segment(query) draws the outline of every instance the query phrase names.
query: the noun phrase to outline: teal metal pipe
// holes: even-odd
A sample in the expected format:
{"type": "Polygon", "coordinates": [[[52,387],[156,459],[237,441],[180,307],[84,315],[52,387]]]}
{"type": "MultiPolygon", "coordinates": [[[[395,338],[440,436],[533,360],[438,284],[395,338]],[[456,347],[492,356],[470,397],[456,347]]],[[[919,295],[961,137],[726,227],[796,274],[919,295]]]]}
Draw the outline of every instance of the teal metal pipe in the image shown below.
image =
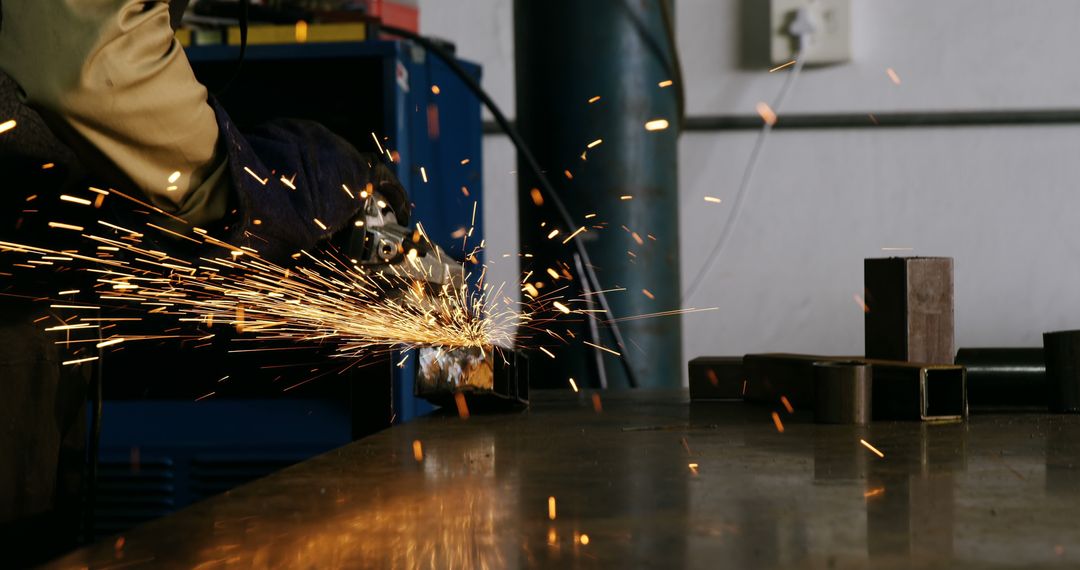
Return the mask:
{"type": "MultiPolygon", "coordinates": [[[[613,314],[599,317],[619,319],[678,309],[680,296],[677,151],[679,118],[678,85],[660,86],[675,79],[660,0],[515,0],[515,22],[517,125],[567,207],[577,227],[567,227],[552,208],[549,196],[534,200],[534,189],[542,187],[530,173],[519,167],[519,201],[520,241],[525,271],[533,271],[530,283],[543,282],[543,294],[567,285],[566,296],[581,298],[571,245],[561,243],[566,235],[585,225],[584,239],[601,287],[626,289],[607,294],[613,314]],[[646,130],[650,121],[667,121],[666,129],[646,130]],[[547,270],[574,275],[553,281],[547,270]],[[552,229],[560,229],[560,236],[549,240],[552,229]]],[[[602,326],[603,344],[627,357],[641,387],[672,387],[681,385],[681,322],[678,316],[620,321],[627,346],[617,346],[602,326]]],[[[534,344],[542,344],[557,356],[552,360],[539,354],[532,360],[534,385],[564,388],[570,378],[594,378],[596,350],[580,342],[590,338],[584,315],[566,315],[550,329],[570,341],[564,344],[545,334],[530,333],[534,344]]],[[[610,387],[627,386],[627,378],[614,354],[601,353],[610,387]]],[[[578,301],[570,308],[585,308],[578,301]]]]}

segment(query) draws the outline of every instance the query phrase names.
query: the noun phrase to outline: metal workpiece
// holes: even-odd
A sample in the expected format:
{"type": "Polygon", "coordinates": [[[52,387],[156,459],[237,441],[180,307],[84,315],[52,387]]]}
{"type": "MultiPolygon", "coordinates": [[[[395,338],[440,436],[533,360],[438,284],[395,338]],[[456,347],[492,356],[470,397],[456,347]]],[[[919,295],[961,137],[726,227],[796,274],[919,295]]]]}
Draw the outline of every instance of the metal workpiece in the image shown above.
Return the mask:
{"type": "Polygon", "coordinates": [[[440,406],[455,406],[455,394],[463,394],[468,410],[477,411],[523,407],[528,405],[529,375],[528,356],[517,350],[488,347],[455,348],[430,347],[419,349],[417,371],[414,386],[415,395],[426,399],[440,406]]]}
{"type": "Polygon", "coordinates": [[[952,364],[955,353],[953,259],[945,257],[895,257],[864,260],[865,310],[865,358],[936,364],[952,364]]]}
{"type": "Polygon", "coordinates": [[[1048,392],[1046,368],[1043,348],[960,348],[956,356],[954,364],[964,366],[966,370],[968,404],[972,413],[1006,411],[1046,411],[1048,406],[1048,392]]]}
{"type": "Polygon", "coordinates": [[[1080,413],[1080,330],[1069,330],[1043,333],[1043,339],[1048,395],[1049,411],[1059,413],[1080,413]]]}
{"type": "Polygon", "coordinates": [[[873,367],[872,415],[875,420],[904,420],[945,421],[962,420],[968,416],[965,370],[962,366],[923,364],[894,361],[867,359],[873,367]]]}
{"type": "Polygon", "coordinates": [[[814,418],[816,423],[865,425],[872,420],[872,366],[868,363],[856,361],[822,361],[813,363],[814,381],[814,418]]]}
{"type": "Polygon", "coordinates": [[[872,364],[873,370],[871,417],[875,420],[913,420],[936,421],[957,420],[967,417],[966,386],[963,366],[912,363],[908,362],[850,357],[774,353],[745,355],[744,362],[748,383],[745,398],[747,402],[774,404],[784,395],[795,408],[808,409],[815,405],[814,387],[816,362],[850,361],[872,364]]]}
{"type": "Polygon", "coordinates": [[[743,357],[711,357],[705,356],[690,360],[688,364],[689,388],[691,401],[726,400],[742,400],[744,389],[748,384],[743,367],[743,357]]]}
{"type": "Polygon", "coordinates": [[[796,409],[810,409],[814,403],[814,363],[824,361],[855,361],[859,357],[809,355],[785,353],[747,354],[743,359],[747,385],[744,398],[747,402],[763,404],[778,404],[781,397],[785,397],[796,409]]]}

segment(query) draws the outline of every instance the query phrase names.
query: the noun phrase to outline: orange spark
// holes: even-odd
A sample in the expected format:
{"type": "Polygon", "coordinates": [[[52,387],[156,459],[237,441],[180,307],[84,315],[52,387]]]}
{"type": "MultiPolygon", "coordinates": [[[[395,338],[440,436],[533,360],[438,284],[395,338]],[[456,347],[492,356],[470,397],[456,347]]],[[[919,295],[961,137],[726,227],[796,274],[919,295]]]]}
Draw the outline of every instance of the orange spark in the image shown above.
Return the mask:
{"type": "Polygon", "coordinates": [[[643,289],[642,292],[645,296],[651,300],[655,300],[655,296],[647,289],[643,289]]]}
{"type": "Polygon", "coordinates": [[[616,356],[621,356],[620,353],[606,347],[591,343],[587,341],[581,341],[585,344],[592,347],[612,354],[616,356]]]}
{"type": "Polygon", "coordinates": [[[789,414],[794,413],[794,409],[789,400],[785,396],[781,396],[780,400],[783,405],[789,414]]]}
{"type": "Polygon", "coordinates": [[[564,170],[564,174],[567,179],[571,180],[574,178],[573,177],[572,173],[568,170],[564,170]]]}
{"type": "Polygon", "coordinates": [[[468,419],[470,416],[465,397],[464,393],[458,392],[454,394],[454,398],[458,413],[461,419],[468,419]]]}
{"type": "Polygon", "coordinates": [[[588,545],[590,541],[589,535],[582,533],[579,539],[581,544],[584,545],[588,545]]]}
{"type": "Polygon", "coordinates": [[[796,60],[790,60],[790,61],[770,69],[769,70],[770,73],[783,69],[792,65],[796,63],[796,60]]]}
{"type": "Polygon", "coordinates": [[[313,220],[315,224],[323,230],[326,231],[328,228],[324,223],[317,218],[314,218],[313,220]]]}
{"type": "Polygon", "coordinates": [[[536,206],[541,206],[545,203],[541,191],[537,188],[532,188],[530,193],[532,200],[536,206]]]}
{"type": "Polygon", "coordinates": [[[82,231],[85,229],[83,227],[74,225],[57,222],[49,222],[48,225],[51,228],[72,230],[75,231],[82,231]]]}
{"type": "Polygon", "coordinates": [[[699,464],[697,463],[689,463],[688,466],[691,471],[694,475],[698,475],[699,464]]]}
{"type": "Polygon", "coordinates": [[[893,68],[890,67],[885,70],[890,80],[896,85],[901,85],[901,79],[893,68]]]}
{"type": "Polygon", "coordinates": [[[602,98],[601,97],[597,95],[590,98],[588,101],[589,104],[592,104],[600,100],[602,98]]]}
{"type": "Polygon", "coordinates": [[[260,177],[253,171],[249,167],[245,166],[244,169],[247,173],[261,184],[265,186],[268,182],[269,178],[264,179],[260,177]]]}
{"type": "Polygon", "coordinates": [[[565,239],[564,239],[562,243],[565,244],[572,240],[575,237],[587,229],[583,226],[571,234],[565,239]]]}
{"type": "Polygon", "coordinates": [[[673,83],[673,81],[669,79],[670,80],[665,80],[658,83],[658,87],[663,88],[670,87],[673,83]]]}
{"type": "Polygon", "coordinates": [[[598,393],[593,393],[591,397],[592,402],[594,409],[595,413],[602,413],[603,409],[601,398],[598,393]]]}
{"type": "Polygon", "coordinates": [[[554,229],[547,235],[547,239],[551,239],[557,236],[560,232],[558,229],[554,229]]]}
{"type": "Polygon", "coordinates": [[[776,124],[777,120],[777,116],[771,107],[766,102],[758,102],[756,105],[756,110],[766,124],[772,126],[776,124]]]}
{"type": "Polygon", "coordinates": [[[420,440],[414,440],[412,444],[414,459],[418,462],[423,462],[423,455],[422,444],[420,440]]]}
{"type": "Polygon", "coordinates": [[[864,300],[860,295],[856,293],[853,297],[857,305],[865,312],[869,312],[870,310],[864,300]]]}
{"type": "Polygon", "coordinates": [[[885,487],[878,487],[869,490],[864,493],[864,498],[869,498],[877,496],[884,494],[885,491],[885,487]]]}
{"type": "Polygon", "coordinates": [[[553,496],[548,496],[548,516],[550,520],[556,520],[557,515],[556,510],[556,498],[553,496]]]}
{"type": "Polygon", "coordinates": [[[590,149],[594,148],[599,145],[602,144],[603,140],[601,139],[596,139],[587,145],[587,148],[590,149]]]}
{"type": "Polygon", "coordinates": [[[557,301],[556,300],[553,304],[557,310],[558,309],[561,312],[565,314],[570,314],[571,310],[568,307],[561,303],[557,301]]]}
{"type": "Polygon", "coordinates": [[[783,422],[782,424],[779,414],[776,412],[771,412],[772,418],[778,432],[783,434],[784,430],[783,422]]]}
{"type": "Polygon", "coordinates": [[[51,169],[55,167],[55,163],[50,162],[42,165],[41,169],[46,170],[51,169]]]}
{"type": "Polygon", "coordinates": [[[863,439],[859,439],[860,443],[875,454],[880,458],[884,458],[884,454],[869,443],[863,439]]]}
{"type": "Polygon", "coordinates": [[[0,134],[8,131],[13,129],[17,126],[17,122],[13,119],[0,123],[0,134]]]}
{"type": "Polygon", "coordinates": [[[705,196],[704,199],[707,203],[708,202],[719,204],[723,201],[722,200],[718,198],[710,196],[705,196]]]}
{"type": "Polygon", "coordinates": [[[667,129],[669,126],[669,122],[665,119],[655,119],[649,121],[645,123],[645,129],[648,131],[659,131],[667,129]]]}
{"type": "Polygon", "coordinates": [[[89,200],[68,195],[61,195],[59,200],[74,203],[82,205],[91,205],[92,202],[89,200]]]}
{"type": "Polygon", "coordinates": [[[179,171],[174,171],[167,179],[169,184],[174,184],[178,181],[181,176],[181,172],[179,171]]]}
{"type": "Polygon", "coordinates": [[[295,24],[294,36],[297,43],[306,43],[308,40],[308,23],[303,20],[298,20],[295,24]]]}
{"type": "Polygon", "coordinates": [[[95,357],[90,357],[72,360],[62,362],[63,366],[71,365],[75,365],[79,364],[93,361],[98,360],[98,356],[93,356],[95,357]]]}
{"type": "Polygon", "coordinates": [[[431,91],[434,95],[438,95],[442,92],[441,91],[440,87],[437,85],[432,85],[431,87],[431,91]]]}

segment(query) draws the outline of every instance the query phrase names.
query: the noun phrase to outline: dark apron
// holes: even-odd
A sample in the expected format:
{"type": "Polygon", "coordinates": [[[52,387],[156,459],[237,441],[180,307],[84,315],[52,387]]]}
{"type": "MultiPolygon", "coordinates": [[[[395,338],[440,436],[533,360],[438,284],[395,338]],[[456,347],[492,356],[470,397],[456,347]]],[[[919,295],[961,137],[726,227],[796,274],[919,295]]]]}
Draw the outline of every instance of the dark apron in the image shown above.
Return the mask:
{"type": "MultiPolygon", "coordinates": [[[[5,566],[19,567],[40,562],[74,547],[78,538],[84,470],[86,463],[86,397],[92,365],[60,366],[65,352],[56,345],[55,333],[45,333],[43,323],[33,321],[49,314],[47,304],[34,304],[23,297],[62,286],[57,276],[44,273],[35,279],[0,277],[0,551],[5,553],[5,566]]],[[[82,174],[72,153],[51,134],[38,115],[18,102],[16,85],[4,74],[0,72],[0,117],[16,119],[18,127],[0,136],[0,240],[40,239],[47,246],[48,236],[33,236],[19,231],[28,194],[56,195],[73,187],[82,174]],[[40,168],[47,161],[57,165],[46,172],[40,168]]],[[[0,253],[0,273],[15,259],[0,253]]]]}

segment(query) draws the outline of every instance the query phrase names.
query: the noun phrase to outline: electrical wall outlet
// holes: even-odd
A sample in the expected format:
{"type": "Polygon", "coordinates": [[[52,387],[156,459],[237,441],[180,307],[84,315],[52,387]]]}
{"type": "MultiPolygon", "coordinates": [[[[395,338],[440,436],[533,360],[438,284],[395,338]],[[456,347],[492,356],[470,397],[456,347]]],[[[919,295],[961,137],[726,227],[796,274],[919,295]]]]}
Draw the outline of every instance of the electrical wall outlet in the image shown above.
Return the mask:
{"type": "Polygon", "coordinates": [[[851,36],[851,22],[852,0],[771,0],[770,9],[771,59],[774,64],[786,63],[794,58],[798,49],[798,41],[791,33],[790,28],[798,10],[803,7],[807,8],[814,30],[810,37],[803,58],[806,64],[832,64],[848,62],[852,59],[851,36]]]}

